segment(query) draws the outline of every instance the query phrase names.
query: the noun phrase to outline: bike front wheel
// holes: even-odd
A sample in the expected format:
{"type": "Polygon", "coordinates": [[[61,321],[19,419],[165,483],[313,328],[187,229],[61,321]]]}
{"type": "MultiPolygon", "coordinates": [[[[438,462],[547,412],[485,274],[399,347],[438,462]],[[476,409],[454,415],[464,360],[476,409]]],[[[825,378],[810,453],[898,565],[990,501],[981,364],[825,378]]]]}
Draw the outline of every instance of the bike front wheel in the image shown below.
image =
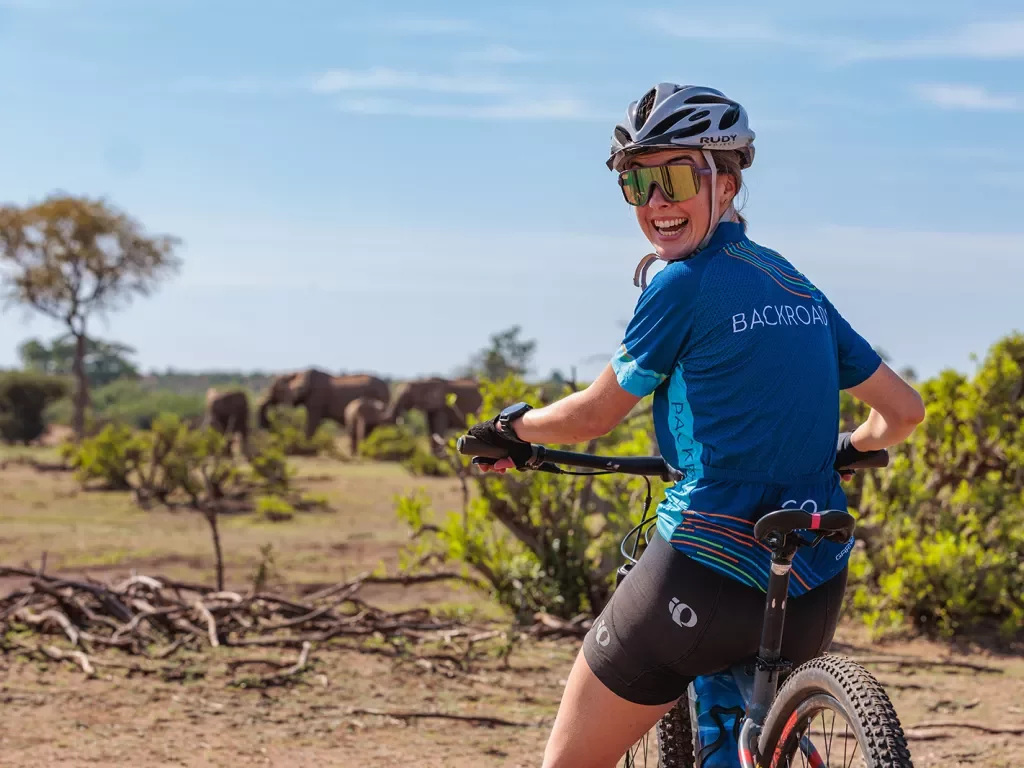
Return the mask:
{"type": "Polygon", "coordinates": [[[628,751],[620,764],[624,768],[693,768],[695,764],[693,755],[694,743],[687,695],[685,693],[659,721],[654,728],[656,738],[652,739],[649,732],[628,751]]]}
{"type": "Polygon", "coordinates": [[[759,744],[763,765],[776,768],[913,768],[910,754],[901,725],[891,702],[877,679],[859,664],[843,657],[828,655],[811,660],[794,670],[780,690],[766,718],[759,744]]]}

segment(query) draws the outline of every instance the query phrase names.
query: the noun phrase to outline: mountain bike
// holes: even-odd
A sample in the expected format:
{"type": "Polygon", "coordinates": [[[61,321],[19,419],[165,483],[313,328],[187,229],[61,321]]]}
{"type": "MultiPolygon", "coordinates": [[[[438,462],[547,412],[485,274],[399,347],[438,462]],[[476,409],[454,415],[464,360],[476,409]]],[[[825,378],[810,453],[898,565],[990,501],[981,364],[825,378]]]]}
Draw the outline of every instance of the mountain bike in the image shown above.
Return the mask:
{"type": "MultiPolygon", "coordinates": [[[[771,550],[771,567],[758,653],[755,658],[740,660],[730,669],[746,704],[738,735],[737,765],[743,768],[830,768],[913,768],[902,727],[890,700],[877,679],[853,660],[834,654],[821,655],[792,670],[792,663],[780,656],[792,559],[800,547],[813,547],[825,539],[843,544],[852,538],[856,520],[844,510],[810,512],[798,507],[772,511],[755,522],[754,536],[771,550]]],[[[526,469],[563,474],[562,466],[591,470],[583,474],[625,473],[646,477],[648,486],[641,522],[625,535],[619,548],[627,562],[618,569],[617,585],[637,562],[636,554],[641,536],[648,538],[657,518],[649,515],[651,500],[650,476],[669,481],[681,480],[681,474],[658,456],[616,457],[555,450],[534,444],[526,469]],[[629,539],[635,536],[632,551],[627,553],[629,539]]],[[[695,768],[700,751],[692,686],[654,727],[656,745],[646,735],[623,756],[621,768],[695,768]]],[[[457,448],[462,454],[493,461],[505,457],[505,452],[467,435],[458,439],[457,448]]],[[[882,450],[865,453],[842,472],[888,466],[888,452],[882,450]]]]}

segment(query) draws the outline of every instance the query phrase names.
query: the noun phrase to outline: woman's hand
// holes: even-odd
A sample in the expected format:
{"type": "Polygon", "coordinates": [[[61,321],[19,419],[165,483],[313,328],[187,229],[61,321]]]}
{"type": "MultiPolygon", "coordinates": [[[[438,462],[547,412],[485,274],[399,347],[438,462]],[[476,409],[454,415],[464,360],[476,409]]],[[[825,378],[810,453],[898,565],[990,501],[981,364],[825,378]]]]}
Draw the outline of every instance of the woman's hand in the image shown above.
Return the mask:
{"type": "Polygon", "coordinates": [[[509,458],[498,459],[495,463],[478,462],[477,465],[483,473],[492,472],[503,474],[509,469],[515,468],[515,463],[509,458]]]}
{"type": "MultiPolygon", "coordinates": [[[[486,459],[479,457],[474,461],[484,472],[491,471],[503,473],[510,468],[523,468],[532,457],[532,446],[527,442],[521,440],[517,437],[508,435],[500,431],[497,427],[497,417],[489,420],[480,422],[469,429],[468,434],[478,440],[507,454],[506,458],[496,459],[486,459]]],[[[512,424],[512,433],[515,434],[514,424],[512,424]]]]}

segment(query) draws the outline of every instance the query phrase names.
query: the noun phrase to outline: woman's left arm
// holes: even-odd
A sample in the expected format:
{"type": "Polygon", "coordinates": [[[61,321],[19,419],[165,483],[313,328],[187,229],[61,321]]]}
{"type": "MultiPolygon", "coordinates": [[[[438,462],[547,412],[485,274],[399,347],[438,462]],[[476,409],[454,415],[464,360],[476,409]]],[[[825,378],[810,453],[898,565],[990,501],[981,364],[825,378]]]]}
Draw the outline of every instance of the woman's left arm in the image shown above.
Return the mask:
{"type": "Polygon", "coordinates": [[[631,394],[620,386],[613,368],[609,363],[602,371],[596,380],[587,387],[547,406],[529,411],[511,424],[519,439],[527,442],[545,444],[567,444],[587,441],[605,435],[621,422],[642,398],[631,394]]]}

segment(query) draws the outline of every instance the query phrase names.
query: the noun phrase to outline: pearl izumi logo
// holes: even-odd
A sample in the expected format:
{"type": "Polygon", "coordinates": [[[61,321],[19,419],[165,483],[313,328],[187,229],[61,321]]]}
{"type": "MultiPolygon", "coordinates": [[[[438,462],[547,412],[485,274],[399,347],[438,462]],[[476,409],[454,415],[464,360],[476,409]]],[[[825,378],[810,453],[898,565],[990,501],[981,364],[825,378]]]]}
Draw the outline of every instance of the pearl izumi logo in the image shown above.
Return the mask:
{"type": "Polygon", "coordinates": [[[697,624],[697,617],[692,608],[685,604],[681,603],[678,598],[671,598],[669,605],[670,614],[674,623],[682,627],[691,628],[697,624]]]}
{"type": "Polygon", "coordinates": [[[792,326],[821,324],[828,327],[828,315],[823,307],[813,305],[809,307],[802,305],[793,306],[787,305],[767,305],[761,308],[756,308],[747,313],[736,313],[731,318],[733,334],[770,326],[792,326]]]}
{"type": "Polygon", "coordinates": [[[610,633],[607,627],[604,619],[601,619],[595,627],[595,638],[598,644],[604,647],[608,646],[610,642],[610,633]]]}

